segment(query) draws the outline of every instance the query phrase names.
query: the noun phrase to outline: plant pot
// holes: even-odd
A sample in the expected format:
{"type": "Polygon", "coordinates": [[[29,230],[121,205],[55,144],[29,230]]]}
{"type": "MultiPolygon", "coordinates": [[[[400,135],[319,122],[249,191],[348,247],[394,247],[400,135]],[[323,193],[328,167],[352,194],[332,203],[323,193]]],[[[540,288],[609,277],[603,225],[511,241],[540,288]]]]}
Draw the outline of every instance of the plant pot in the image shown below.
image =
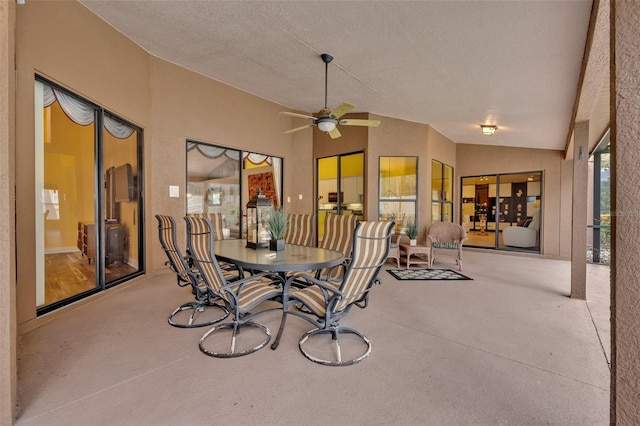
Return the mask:
{"type": "Polygon", "coordinates": [[[417,240],[415,239],[410,239],[409,243],[410,241],[410,244],[408,245],[412,246],[416,246],[417,244],[417,240]]]}
{"type": "Polygon", "coordinates": [[[269,249],[273,251],[281,251],[285,249],[285,242],[282,238],[278,240],[270,240],[269,243],[269,249]]]}

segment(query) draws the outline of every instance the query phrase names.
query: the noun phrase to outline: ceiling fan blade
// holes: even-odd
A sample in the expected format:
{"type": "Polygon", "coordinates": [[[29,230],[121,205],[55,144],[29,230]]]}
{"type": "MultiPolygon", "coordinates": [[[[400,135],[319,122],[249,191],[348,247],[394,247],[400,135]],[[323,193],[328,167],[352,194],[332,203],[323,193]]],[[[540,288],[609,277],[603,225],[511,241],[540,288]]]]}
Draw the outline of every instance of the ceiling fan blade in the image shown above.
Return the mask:
{"type": "Polygon", "coordinates": [[[328,132],[329,136],[333,139],[339,138],[341,135],[341,134],[337,128],[334,128],[334,129],[328,132]]]}
{"type": "Polygon", "coordinates": [[[285,112],[287,111],[283,112],[280,112],[280,114],[294,117],[301,118],[316,120],[318,118],[311,116],[297,113],[289,112],[285,112]]]}
{"type": "Polygon", "coordinates": [[[295,132],[305,129],[315,126],[315,124],[309,124],[288,130],[283,133],[288,134],[295,132]]]}
{"type": "Polygon", "coordinates": [[[338,118],[342,116],[355,108],[355,105],[348,103],[344,103],[335,108],[330,114],[336,118],[338,118]]]}
{"type": "Polygon", "coordinates": [[[339,124],[344,125],[363,126],[376,127],[380,125],[382,123],[378,120],[374,120],[356,119],[345,119],[339,121],[339,124]]]}

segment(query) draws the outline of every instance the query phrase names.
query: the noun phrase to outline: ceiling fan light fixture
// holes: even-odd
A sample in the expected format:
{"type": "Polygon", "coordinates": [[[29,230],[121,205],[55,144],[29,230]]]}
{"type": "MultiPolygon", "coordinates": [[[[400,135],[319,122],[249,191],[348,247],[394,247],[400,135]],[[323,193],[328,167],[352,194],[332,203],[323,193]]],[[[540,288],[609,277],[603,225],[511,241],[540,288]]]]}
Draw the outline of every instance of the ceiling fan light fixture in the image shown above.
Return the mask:
{"type": "Polygon", "coordinates": [[[322,121],[318,122],[317,126],[321,131],[325,132],[329,132],[335,129],[336,125],[336,123],[332,121],[326,120],[328,121],[322,121]]]}
{"type": "Polygon", "coordinates": [[[494,134],[497,129],[497,126],[493,125],[480,125],[481,129],[483,135],[488,136],[490,136],[494,134]]]}

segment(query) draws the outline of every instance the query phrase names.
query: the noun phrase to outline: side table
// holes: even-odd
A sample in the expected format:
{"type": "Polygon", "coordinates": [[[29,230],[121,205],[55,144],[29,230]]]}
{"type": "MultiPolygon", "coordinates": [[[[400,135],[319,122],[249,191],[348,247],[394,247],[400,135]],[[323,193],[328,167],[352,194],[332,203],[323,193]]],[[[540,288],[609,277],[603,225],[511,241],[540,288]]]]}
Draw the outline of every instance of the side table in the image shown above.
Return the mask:
{"type": "Polygon", "coordinates": [[[399,246],[401,253],[406,253],[406,268],[409,269],[411,264],[424,264],[429,265],[429,257],[430,247],[423,245],[418,245],[412,246],[408,244],[402,243],[399,246]],[[416,257],[411,258],[412,255],[416,257]]]}

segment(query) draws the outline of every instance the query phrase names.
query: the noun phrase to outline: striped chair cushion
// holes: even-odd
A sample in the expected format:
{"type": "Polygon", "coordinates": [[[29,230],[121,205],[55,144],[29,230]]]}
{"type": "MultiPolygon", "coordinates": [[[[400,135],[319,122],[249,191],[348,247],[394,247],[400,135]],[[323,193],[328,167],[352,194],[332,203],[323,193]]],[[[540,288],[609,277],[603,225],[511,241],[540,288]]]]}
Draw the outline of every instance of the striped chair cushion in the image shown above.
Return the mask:
{"type": "MultiPolygon", "coordinates": [[[[357,216],[353,215],[338,215],[331,213],[327,213],[325,217],[324,229],[325,231],[320,247],[341,252],[345,258],[350,257],[350,253],[352,248],[354,233],[357,222],[357,216]]],[[[332,278],[339,278],[342,274],[342,268],[333,268],[332,278]]],[[[321,271],[320,276],[324,278],[330,269],[326,268],[321,271]]]]}
{"type": "Polygon", "coordinates": [[[261,302],[268,299],[282,294],[282,290],[272,285],[273,281],[268,279],[255,279],[233,289],[235,298],[226,290],[222,288],[228,283],[212,251],[213,240],[211,232],[212,228],[211,222],[205,218],[190,216],[186,216],[189,249],[202,275],[204,283],[215,293],[228,302],[231,307],[245,313],[261,302]]]}
{"type": "Polygon", "coordinates": [[[155,215],[156,219],[158,220],[159,238],[161,245],[169,260],[170,267],[182,280],[187,281],[187,274],[188,266],[176,243],[176,228],[175,221],[171,216],[165,215],[155,215]]]}
{"type": "MultiPolygon", "coordinates": [[[[330,281],[325,283],[343,292],[344,296],[335,306],[334,311],[339,311],[360,299],[376,277],[380,268],[386,259],[391,229],[393,221],[384,221],[382,222],[361,222],[355,229],[352,257],[342,282],[338,283],[330,281]]],[[[309,286],[295,291],[296,297],[300,299],[320,317],[324,316],[327,311],[323,294],[318,286],[309,286]]]]}
{"type": "Polygon", "coordinates": [[[224,221],[222,213],[195,213],[193,214],[188,214],[197,217],[204,218],[208,218],[212,224],[213,230],[213,237],[215,241],[224,240],[223,230],[224,226],[224,221]]]}
{"type": "Polygon", "coordinates": [[[288,214],[288,224],[284,239],[287,244],[305,245],[309,247],[312,243],[314,232],[315,215],[307,214],[288,214]]]}
{"type": "Polygon", "coordinates": [[[365,291],[376,277],[380,267],[385,262],[388,251],[390,234],[394,221],[371,221],[369,222],[361,222],[359,226],[356,230],[351,261],[341,286],[341,291],[346,295],[336,306],[336,310],[340,310],[362,297],[365,291]]]}

